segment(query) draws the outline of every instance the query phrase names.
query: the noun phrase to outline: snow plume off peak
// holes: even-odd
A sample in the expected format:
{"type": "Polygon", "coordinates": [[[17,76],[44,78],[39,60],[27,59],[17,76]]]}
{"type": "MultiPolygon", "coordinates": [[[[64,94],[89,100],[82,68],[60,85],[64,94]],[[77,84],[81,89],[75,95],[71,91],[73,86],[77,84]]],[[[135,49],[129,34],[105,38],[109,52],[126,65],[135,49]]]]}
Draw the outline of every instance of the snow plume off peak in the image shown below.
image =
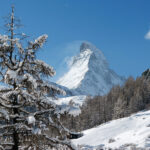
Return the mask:
{"type": "Polygon", "coordinates": [[[124,78],[123,78],[119,76],[113,71],[109,68],[108,64],[103,54],[100,50],[90,43],[88,42],[83,42],[80,47],[80,53],[77,55],[71,58],[71,60],[69,63],[70,68],[68,72],[62,77],[59,79],[57,83],[70,89],[74,95],[93,95],[91,96],[99,95],[103,95],[107,93],[111,88],[112,86],[117,84],[121,84],[124,82],[124,78]]]}

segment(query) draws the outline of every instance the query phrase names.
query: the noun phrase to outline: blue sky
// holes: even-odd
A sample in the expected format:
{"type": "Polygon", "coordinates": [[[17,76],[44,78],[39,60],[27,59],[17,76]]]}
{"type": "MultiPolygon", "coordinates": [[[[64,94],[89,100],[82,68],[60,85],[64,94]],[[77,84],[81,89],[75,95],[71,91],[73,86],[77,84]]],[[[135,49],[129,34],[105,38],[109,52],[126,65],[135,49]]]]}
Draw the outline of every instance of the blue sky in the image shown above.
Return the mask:
{"type": "MultiPolygon", "coordinates": [[[[7,15],[10,11],[11,4],[15,4],[15,12],[17,17],[19,17],[24,25],[22,31],[29,35],[33,39],[42,34],[45,33],[49,35],[48,41],[42,50],[38,53],[38,57],[45,61],[54,67],[56,71],[57,75],[55,80],[63,73],[67,70],[64,59],[75,54],[79,51],[78,47],[80,42],[84,40],[88,41],[92,43],[97,47],[102,50],[105,56],[109,63],[110,67],[120,75],[127,77],[131,75],[135,77],[140,76],[143,71],[150,67],[150,33],[144,38],[150,29],[150,10],[149,8],[150,4],[150,0],[0,0],[0,16],[2,17],[7,15]]],[[[4,25],[1,18],[0,22],[0,26],[4,25]]],[[[2,28],[0,28],[0,32],[3,33],[2,28]]]]}

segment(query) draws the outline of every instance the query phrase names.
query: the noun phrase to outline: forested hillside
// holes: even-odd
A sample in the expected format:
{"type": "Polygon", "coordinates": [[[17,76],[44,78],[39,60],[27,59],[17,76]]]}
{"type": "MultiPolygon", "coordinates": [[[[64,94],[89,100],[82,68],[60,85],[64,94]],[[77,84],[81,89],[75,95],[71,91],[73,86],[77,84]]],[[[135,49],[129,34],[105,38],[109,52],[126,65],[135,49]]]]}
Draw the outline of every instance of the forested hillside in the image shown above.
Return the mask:
{"type": "Polygon", "coordinates": [[[142,76],[135,79],[133,77],[129,77],[123,86],[117,86],[113,87],[109,93],[103,96],[88,97],[85,102],[81,108],[81,113],[79,116],[75,117],[66,115],[66,118],[64,124],[74,131],[80,131],[94,127],[108,121],[115,119],[122,118],[128,116],[133,113],[146,109],[150,109],[150,78],[146,75],[148,75],[145,70],[142,76]]]}

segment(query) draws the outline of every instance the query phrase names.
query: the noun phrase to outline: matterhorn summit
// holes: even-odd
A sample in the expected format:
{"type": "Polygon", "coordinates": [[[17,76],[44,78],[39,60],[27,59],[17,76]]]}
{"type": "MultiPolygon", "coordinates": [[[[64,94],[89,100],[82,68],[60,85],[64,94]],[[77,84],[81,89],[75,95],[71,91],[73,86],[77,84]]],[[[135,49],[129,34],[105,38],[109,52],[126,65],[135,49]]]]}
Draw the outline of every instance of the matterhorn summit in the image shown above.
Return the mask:
{"type": "Polygon", "coordinates": [[[83,42],[80,47],[80,53],[76,56],[72,57],[69,64],[69,71],[62,77],[56,82],[72,91],[73,95],[89,95],[93,96],[98,95],[103,95],[107,93],[113,86],[119,84],[119,85],[123,84],[123,83],[125,79],[116,74],[113,70],[110,69],[105,57],[101,51],[89,42],[83,42]]]}

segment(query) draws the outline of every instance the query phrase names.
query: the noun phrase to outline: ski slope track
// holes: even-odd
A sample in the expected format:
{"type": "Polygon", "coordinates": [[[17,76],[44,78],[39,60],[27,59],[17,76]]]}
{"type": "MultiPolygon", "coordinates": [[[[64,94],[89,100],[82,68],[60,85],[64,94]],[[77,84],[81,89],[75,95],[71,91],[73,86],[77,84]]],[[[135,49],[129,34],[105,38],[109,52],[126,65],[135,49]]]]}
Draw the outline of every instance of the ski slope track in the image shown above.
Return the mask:
{"type": "Polygon", "coordinates": [[[89,129],[83,132],[84,136],[78,139],[71,141],[76,145],[83,145],[82,150],[107,150],[110,148],[113,150],[117,149],[126,150],[137,150],[135,149],[142,150],[150,150],[150,109],[149,111],[145,111],[134,114],[129,117],[124,118],[111,121],[91,129],[89,129]]]}

